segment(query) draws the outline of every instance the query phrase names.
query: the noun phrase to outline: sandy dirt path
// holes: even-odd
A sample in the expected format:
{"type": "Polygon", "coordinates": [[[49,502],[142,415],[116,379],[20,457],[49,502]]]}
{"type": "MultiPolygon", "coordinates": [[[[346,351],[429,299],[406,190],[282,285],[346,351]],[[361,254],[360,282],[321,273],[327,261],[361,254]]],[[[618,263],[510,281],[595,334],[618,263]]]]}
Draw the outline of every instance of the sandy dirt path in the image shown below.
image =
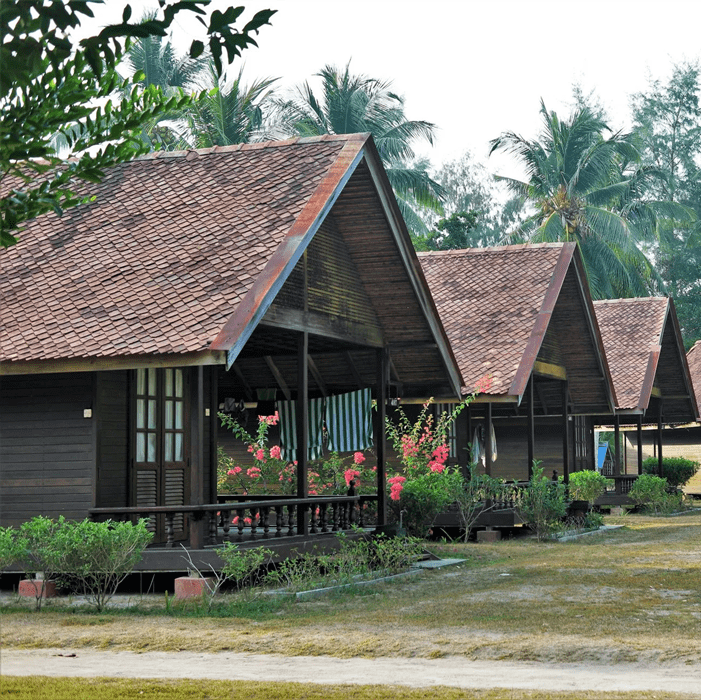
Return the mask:
{"type": "Polygon", "coordinates": [[[640,664],[593,665],[577,664],[545,664],[530,662],[471,661],[456,656],[437,659],[406,658],[348,659],[321,657],[240,654],[232,653],[155,652],[139,653],[125,651],[103,652],[82,649],[74,650],[45,649],[0,651],[0,675],[24,675],[174,679],[178,678],[232,680],[280,681],[331,684],[382,684],[424,687],[439,685],[476,689],[499,688],[563,691],[591,690],[602,691],[666,691],[701,697],[701,667],[697,665],[667,665],[651,667],[640,664]]]}

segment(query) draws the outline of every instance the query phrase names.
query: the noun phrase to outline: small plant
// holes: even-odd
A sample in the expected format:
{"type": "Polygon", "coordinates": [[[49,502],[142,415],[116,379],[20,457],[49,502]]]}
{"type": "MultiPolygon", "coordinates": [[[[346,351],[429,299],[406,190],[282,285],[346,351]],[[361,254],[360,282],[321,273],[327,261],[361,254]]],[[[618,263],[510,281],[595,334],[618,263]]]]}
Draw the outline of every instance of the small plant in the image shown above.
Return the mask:
{"type": "Polygon", "coordinates": [[[597,471],[591,470],[584,470],[571,473],[569,479],[569,486],[570,494],[573,500],[587,501],[591,507],[597,499],[605,493],[606,489],[614,485],[614,480],[607,478],[597,471]]]}
{"type": "MultiPolygon", "coordinates": [[[[680,487],[687,483],[700,467],[698,462],[679,457],[663,457],[662,464],[662,478],[665,478],[669,487],[680,487]]],[[[658,475],[658,458],[652,457],[643,461],[643,470],[644,474],[658,475]]]]}
{"type": "Polygon", "coordinates": [[[631,488],[628,495],[636,504],[644,509],[657,513],[661,512],[668,500],[667,487],[667,480],[658,476],[650,474],[643,474],[638,476],[631,488]]]}
{"type": "Polygon", "coordinates": [[[274,554],[270,549],[259,547],[248,549],[241,549],[236,544],[228,542],[217,552],[225,564],[221,571],[226,580],[233,582],[238,591],[245,586],[253,586],[257,581],[256,575],[260,568],[271,561],[274,554]]]}
{"type": "Polygon", "coordinates": [[[456,506],[460,517],[461,525],[464,529],[464,541],[467,542],[471,529],[482,514],[490,510],[505,497],[505,493],[509,486],[499,479],[480,473],[476,465],[468,465],[468,478],[460,480],[456,485],[456,490],[452,499],[456,506]]]}
{"type": "Polygon", "coordinates": [[[55,533],[53,543],[55,570],[71,585],[87,598],[87,602],[95,607],[98,612],[102,612],[120,584],[133,570],[154,535],[146,529],[146,520],[140,520],[135,524],[128,522],[93,522],[87,519],[79,522],[65,522],[55,533]]]}
{"type": "Polygon", "coordinates": [[[538,540],[542,542],[558,525],[560,520],[566,513],[565,489],[562,483],[550,479],[544,475],[543,469],[538,462],[534,461],[532,476],[527,485],[519,492],[517,508],[520,516],[535,534],[538,540]]]}

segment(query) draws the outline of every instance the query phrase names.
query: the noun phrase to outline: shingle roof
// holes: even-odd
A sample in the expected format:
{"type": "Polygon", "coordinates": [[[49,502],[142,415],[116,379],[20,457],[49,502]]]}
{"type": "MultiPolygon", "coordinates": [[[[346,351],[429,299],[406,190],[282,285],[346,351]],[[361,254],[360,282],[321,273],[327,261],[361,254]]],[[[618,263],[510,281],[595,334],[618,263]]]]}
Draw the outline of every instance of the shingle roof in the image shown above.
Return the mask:
{"type": "Polygon", "coordinates": [[[62,217],[50,214],[28,223],[18,245],[0,252],[0,361],[94,357],[196,352],[207,349],[260,274],[279,244],[302,214],[309,215],[304,209],[345,149],[358,153],[368,136],[327,137],[159,154],[111,168],[102,183],[92,188],[97,201],[67,211],[62,217]]]}
{"type": "Polygon", "coordinates": [[[668,312],[669,302],[667,298],[651,297],[641,298],[595,301],[594,305],[609,365],[614,383],[619,409],[647,408],[659,353],[665,321],[668,312]]]}
{"type": "MultiPolygon", "coordinates": [[[[564,244],[552,243],[529,246],[518,245],[489,248],[420,253],[419,257],[465,382],[464,391],[471,392],[479,380],[487,374],[492,377],[492,386],[486,393],[497,395],[509,394],[543,305],[555,271],[565,248],[564,244]]],[[[566,249],[571,257],[572,247],[566,249]]]]}
{"type": "Polygon", "coordinates": [[[697,400],[697,404],[699,409],[699,414],[701,414],[701,341],[697,341],[687,354],[687,360],[693,385],[697,400]]]}

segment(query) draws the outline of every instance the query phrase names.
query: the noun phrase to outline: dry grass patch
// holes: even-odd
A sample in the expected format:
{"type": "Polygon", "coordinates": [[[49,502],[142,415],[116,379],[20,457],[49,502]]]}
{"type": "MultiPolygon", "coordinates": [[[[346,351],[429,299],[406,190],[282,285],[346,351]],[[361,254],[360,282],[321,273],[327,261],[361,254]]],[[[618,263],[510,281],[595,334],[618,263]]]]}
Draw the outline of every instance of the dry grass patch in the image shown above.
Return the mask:
{"type": "Polygon", "coordinates": [[[447,545],[437,548],[444,554],[466,556],[465,562],[454,567],[426,572],[420,577],[303,603],[289,603],[226,617],[169,617],[110,610],[108,617],[62,612],[53,607],[40,613],[12,612],[3,613],[2,645],[20,647],[96,647],[102,649],[223,651],[363,657],[393,656],[434,658],[448,653],[472,659],[504,659],[558,662],[583,661],[606,663],[625,661],[700,663],[701,659],[701,513],[673,518],[626,517],[624,529],[561,544],[519,540],[488,544],[447,545]]]}

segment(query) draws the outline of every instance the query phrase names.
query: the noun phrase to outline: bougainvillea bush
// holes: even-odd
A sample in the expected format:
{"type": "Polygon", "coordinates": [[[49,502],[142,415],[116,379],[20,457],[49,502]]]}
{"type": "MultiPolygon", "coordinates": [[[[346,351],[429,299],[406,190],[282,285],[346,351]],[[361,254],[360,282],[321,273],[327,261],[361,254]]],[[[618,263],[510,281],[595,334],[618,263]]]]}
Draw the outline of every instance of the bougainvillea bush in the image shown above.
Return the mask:
{"type": "MultiPolygon", "coordinates": [[[[278,494],[295,494],[297,486],[296,475],[297,462],[283,459],[280,445],[270,445],[269,429],[279,422],[278,412],[270,416],[260,416],[256,434],[252,435],[230,416],[224,413],[218,413],[223,426],[231,430],[246,446],[253,464],[241,465],[220,447],[218,451],[218,493],[271,495],[278,494]]],[[[345,495],[352,486],[356,493],[376,493],[376,468],[363,452],[358,451],[351,455],[342,457],[336,452],[332,452],[324,459],[310,462],[308,469],[308,483],[309,495],[345,495]]]]}
{"type": "Polygon", "coordinates": [[[413,536],[426,537],[435,517],[455,499],[455,494],[462,484],[463,478],[459,470],[448,468],[449,449],[447,442],[450,427],[457,416],[469,403],[471,397],[449,412],[445,412],[436,420],[431,410],[431,399],[424,404],[416,420],[413,424],[401,408],[396,411],[396,423],[388,418],[386,428],[394,450],[400,460],[402,472],[388,476],[389,506],[397,521],[401,520],[408,533],[413,536]]]}

